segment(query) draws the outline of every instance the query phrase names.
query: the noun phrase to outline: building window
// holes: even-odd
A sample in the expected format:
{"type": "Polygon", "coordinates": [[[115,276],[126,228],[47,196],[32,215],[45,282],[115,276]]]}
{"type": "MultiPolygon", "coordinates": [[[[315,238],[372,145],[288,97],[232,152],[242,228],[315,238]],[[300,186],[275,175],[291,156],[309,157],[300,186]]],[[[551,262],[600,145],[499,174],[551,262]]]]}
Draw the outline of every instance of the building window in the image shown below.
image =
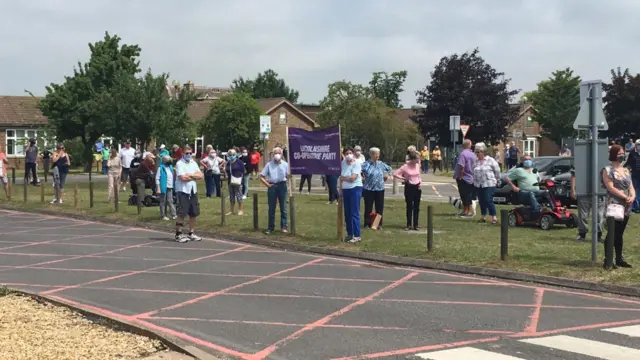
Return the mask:
{"type": "Polygon", "coordinates": [[[534,139],[530,139],[528,140],[523,140],[523,154],[526,156],[536,157],[536,140],[534,139]]]}
{"type": "Polygon", "coordinates": [[[527,126],[532,126],[533,124],[533,118],[530,116],[528,116],[527,119],[527,126]]]}
{"type": "Polygon", "coordinates": [[[283,125],[287,124],[287,121],[286,112],[281,112],[279,115],[279,124],[283,125]]]}
{"type": "MultiPolygon", "coordinates": [[[[7,129],[5,133],[6,137],[5,147],[7,156],[19,157],[25,155],[25,147],[27,143],[29,138],[38,138],[38,130],[26,129],[7,129]]],[[[46,135],[41,129],[41,139],[38,139],[38,145],[45,147],[47,146],[46,135]]]]}

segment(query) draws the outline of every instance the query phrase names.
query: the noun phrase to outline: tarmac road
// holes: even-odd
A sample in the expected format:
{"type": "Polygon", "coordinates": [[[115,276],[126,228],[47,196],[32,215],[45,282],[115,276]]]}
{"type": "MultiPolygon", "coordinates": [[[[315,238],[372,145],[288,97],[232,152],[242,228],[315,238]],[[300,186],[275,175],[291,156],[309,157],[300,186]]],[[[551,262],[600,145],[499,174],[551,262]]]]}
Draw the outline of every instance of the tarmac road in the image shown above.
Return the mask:
{"type": "Polygon", "coordinates": [[[182,244],[172,242],[172,234],[70,219],[0,210],[0,284],[36,292],[56,299],[90,307],[96,311],[175,336],[213,354],[248,360],[389,359],[476,360],[537,360],[546,359],[583,360],[593,359],[640,360],[640,300],[429,270],[389,266],[361,261],[282,251],[218,239],[182,244]]]}

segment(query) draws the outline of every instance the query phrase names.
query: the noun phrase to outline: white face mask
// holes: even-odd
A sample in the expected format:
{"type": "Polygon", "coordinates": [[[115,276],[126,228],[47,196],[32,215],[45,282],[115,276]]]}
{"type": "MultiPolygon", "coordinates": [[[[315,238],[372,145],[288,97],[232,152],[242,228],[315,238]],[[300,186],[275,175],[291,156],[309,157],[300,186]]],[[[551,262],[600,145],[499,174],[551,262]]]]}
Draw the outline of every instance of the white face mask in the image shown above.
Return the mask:
{"type": "Polygon", "coordinates": [[[242,154],[243,156],[247,156],[248,154],[248,152],[243,152],[242,154]]]}
{"type": "Polygon", "coordinates": [[[274,154],[274,156],[273,156],[275,161],[280,161],[282,157],[282,155],[280,154],[274,154]]]}
{"type": "Polygon", "coordinates": [[[361,154],[361,151],[357,151],[354,153],[358,156],[362,155],[361,154]]]}
{"type": "Polygon", "coordinates": [[[344,157],[348,160],[353,160],[354,156],[353,154],[349,154],[344,157]]]}
{"type": "Polygon", "coordinates": [[[209,155],[210,158],[215,158],[217,154],[214,152],[210,152],[209,155]]]}

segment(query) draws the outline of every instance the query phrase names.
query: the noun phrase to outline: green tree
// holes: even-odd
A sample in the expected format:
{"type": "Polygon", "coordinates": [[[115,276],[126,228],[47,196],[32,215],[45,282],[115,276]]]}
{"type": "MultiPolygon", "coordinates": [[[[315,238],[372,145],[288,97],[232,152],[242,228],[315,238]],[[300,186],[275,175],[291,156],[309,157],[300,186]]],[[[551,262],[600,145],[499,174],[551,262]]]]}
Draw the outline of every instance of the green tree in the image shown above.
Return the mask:
{"type": "Polygon", "coordinates": [[[252,98],[249,94],[242,92],[234,92],[225,95],[214,102],[209,113],[200,123],[200,132],[205,138],[210,139],[221,149],[228,149],[234,146],[246,146],[259,142],[259,118],[262,112],[256,100],[252,98]]]}
{"type": "Polygon", "coordinates": [[[403,86],[408,74],[406,70],[391,73],[390,75],[385,72],[374,72],[371,80],[369,83],[369,87],[374,97],[383,101],[386,106],[392,108],[401,108],[401,103],[399,95],[404,91],[403,86]]]}
{"type": "Polygon", "coordinates": [[[235,91],[248,93],[255,99],[277,98],[281,97],[285,98],[292,103],[296,103],[299,96],[299,92],[289,87],[283,79],[279,78],[279,74],[270,68],[262,73],[257,74],[256,79],[245,79],[242,77],[233,80],[231,88],[235,91]]]}
{"type": "Polygon", "coordinates": [[[422,90],[416,92],[418,104],[426,106],[414,118],[425,138],[435,136],[440,144],[450,144],[449,115],[461,115],[461,123],[471,125],[471,132],[466,136],[475,142],[481,141],[492,143],[504,139],[508,129],[517,119],[517,111],[510,106],[510,100],[520,91],[516,90],[509,90],[510,79],[504,78],[504,74],[496,70],[479,55],[480,50],[476,49],[470,53],[456,54],[442,58],[431,73],[431,83],[422,90]]]}
{"type": "Polygon", "coordinates": [[[541,134],[553,141],[558,145],[562,144],[562,139],[566,137],[571,137],[576,133],[572,126],[579,111],[580,87],[581,79],[569,68],[554,71],[549,79],[539,82],[536,90],[529,95],[533,108],[533,120],[537,122],[541,127],[541,134]]]}
{"type": "Polygon", "coordinates": [[[640,103],[640,74],[633,75],[628,68],[623,71],[619,68],[616,70],[611,70],[611,82],[603,84],[603,89],[605,93],[603,100],[605,104],[605,113],[609,129],[606,133],[610,138],[625,137],[631,137],[635,138],[640,137],[640,103]]]}
{"type": "Polygon", "coordinates": [[[118,78],[124,74],[135,74],[140,71],[138,58],[141,50],[137,45],[120,44],[121,39],[117,36],[106,33],[103,39],[93,44],[89,44],[90,52],[90,59],[86,64],[78,63],[73,75],[65,77],[65,81],[60,84],[52,84],[46,87],[47,93],[38,106],[43,114],[47,117],[59,140],[71,140],[79,137],[84,147],[83,158],[85,164],[85,170],[90,171],[92,162],[92,148],[97,139],[104,134],[108,134],[116,130],[112,115],[109,110],[109,93],[114,86],[118,78]]]}
{"type": "Polygon", "coordinates": [[[188,110],[192,102],[197,99],[197,94],[192,90],[184,88],[178,92],[177,96],[169,100],[169,110],[168,115],[158,120],[155,135],[159,143],[170,144],[183,144],[186,139],[192,139],[196,136],[197,130],[196,125],[189,115],[188,110]]]}

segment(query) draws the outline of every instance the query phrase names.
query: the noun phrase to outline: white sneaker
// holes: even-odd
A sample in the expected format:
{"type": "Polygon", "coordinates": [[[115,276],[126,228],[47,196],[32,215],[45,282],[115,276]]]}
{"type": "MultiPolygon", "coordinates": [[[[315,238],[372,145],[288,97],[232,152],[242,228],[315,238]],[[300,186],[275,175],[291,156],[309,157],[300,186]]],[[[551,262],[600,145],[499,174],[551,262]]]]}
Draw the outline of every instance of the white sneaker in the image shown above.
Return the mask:
{"type": "Polygon", "coordinates": [[[177,218],[177,216],[172,216],[171,218],[172,220],[176,220],[177,218]]]}
{"type": "Polygon", "coordinates": [[[58,202],[56,201],[58,200],[54,199],[49,203],[51,204],[55,204],[58,202]]]}
{"type": "Polygon", "coordinates": [[[162,218],[162,220],[167,221],[171,220],[169,218],[165,216],[165,217],[162,218]]]}
{"type": "Polygon", "coordinates": [[[194,233],[190,234],[192,235],[188,235],[189,240],[192,241],[200,241],[203,239],[194,233]]]}
{"type": "Polygon", "coordinates": [[[244,200],[248,199],[246,198],[248,197],[243,195],[242,198],[244,200]]]}
{"type": "Polygon", "coordinates": [[[181,243],[185,243],[189,241],[190,241],[190,237],[187,235],[185,234],[175,235],[175,241],[181,243]]]}

